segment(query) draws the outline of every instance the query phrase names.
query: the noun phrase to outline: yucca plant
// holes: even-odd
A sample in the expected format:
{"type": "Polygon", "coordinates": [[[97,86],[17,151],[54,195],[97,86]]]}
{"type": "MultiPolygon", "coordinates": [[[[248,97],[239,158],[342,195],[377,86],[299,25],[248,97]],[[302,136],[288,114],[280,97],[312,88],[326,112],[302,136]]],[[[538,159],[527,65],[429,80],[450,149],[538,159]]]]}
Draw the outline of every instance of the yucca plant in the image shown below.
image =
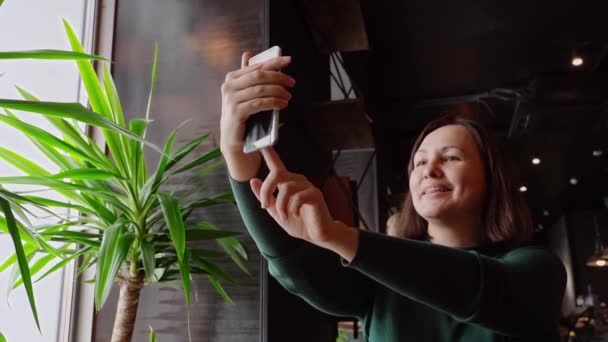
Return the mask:
{"type": "Polygon", "coordinates": [[[145,118],[125,121],[115,85],[103,58],[86,54],[69,24],[63,21],[72,51],[44,50],[0,53],[0,59],[38,58],[75,60],[88,95],[91,110],[76,103],[42,102],[22,88],[17,88],[24,100],[0,99],[0,122],[20,131],[50,160],[59,168],[59,172],[52,173],[20,155],[0,146],[0,158],[22,171],[24,176],[0,177],[0,230],[11,235],[16,252],[0,266],[0,272],[13,268],[11,279],[13,288],[24,284],[36,324],[40,327],[31,282],[40,280],[78,258],[82,260],[78,273],[95,264],[95,306],[99,310],[104,303],[114,282],[120,283],[120,296],[111,341],[129,341],[132,335],[140,292],[143,287],[153,283],[180,280],[189,307],[191,274],[205,274],[217,291],[227,302],[232,302],[219,281],[234,283],[234,279],[211,260],[218,257],[230,257],[244,272],[249,273],[245,263],[247,256],[241,244],[233,237],[239,233],[221,230],[208,221],[194,222],[188,218],[198,208],[234,203],[232,193],[228,192],[212,197],[203,197],[200,191],[181,192],[167,187],[174,175],[190,174],[189,180],[200,176],[223,164],[218,147],[196,158],[188,158],[209,135],[202,135],[175,149],[173,145],[178,129],[173,131],[162,149],[144,140],[149,120],[150,105],[156,72],[158,45],[155,50],[150,90],[145,118]],[[60,133],[55,135],[27,123],[10,110],[20,110],[43,115],[60,133]],[[20,193],[6,190],[2,184],[29,184],[60,193],[65,200],[53,200],[37,192],[20,193]],[[101,128],[107,147],[107,154],[81,129],[78,122],[101,128]],[[51,223],[33,226],[29,223],[28,212],[33,206],[51,218],[51,223]],[[162,155],[153,173],[148,171],[146,160],[147,151],[162,155]],[[56,215],[55,208],[75,209],[80,215],[73,217],[56,215]],[[90,60],[99,60],[104,63],[103,76],[99,79],[90,60]],[[200,244],[202,240],[215,240],[218,249],[200,244]],[[143,153],[144,144],[152,148],[143,153]]]}

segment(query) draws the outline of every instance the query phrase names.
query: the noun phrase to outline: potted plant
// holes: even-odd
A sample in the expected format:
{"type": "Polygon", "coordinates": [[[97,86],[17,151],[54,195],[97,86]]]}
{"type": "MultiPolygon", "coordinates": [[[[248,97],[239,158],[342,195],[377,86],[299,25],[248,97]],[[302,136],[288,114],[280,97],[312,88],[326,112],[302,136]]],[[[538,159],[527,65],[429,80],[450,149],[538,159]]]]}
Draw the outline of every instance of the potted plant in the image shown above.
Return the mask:
{"type": "Polygon", "coordinates": [[[142,288],[153,283],[180,280],[188,307],[190,303],[191,274],[205,274],[217,291],[227,302],[232,302],[220,282],[234,283],[234,279],[213,262],[214,258],[229,256],[244,272],[249,273],[245,263],[247,255],[241,244],[233,237],[239,233],[221,230],[208,221],[194,222],[188,218],[198,208],[235,202],[230,191],[210,198],[195,192],[183,193],[165,188],[173,176],[189,172],[189,180],[202,175],[223,164],[219,148],[215,148],[199,157],[187,159],[210,134],[202,135],[175,149],[173,145],[178,129],[174,130],[162,149],[145,140],[149,117],[150,104],[156,73],[158,46],[155,51],[146,118],[125,121],[116,88],[103,58],[86,54],[69,24],[63,21],[72,51],[43,50],[22,52],[0,52],[0,59],[29,58],[75,60],[88,95],[91,110],[76,103],[42,102],[23,89],[17,88],[24,100],[0,99],[0,122],[22,132],[61,171],[52,173],[0,145],[0,158],[22,171],[26,176],[0,177],[0,230],[11,235],[16,253],[0,265],[0,273],[14,267],[11,279],[14,288],[24,284],[34,318],[38,324],[32,282],[42,279],[78,258],[82,260],[78,272],[94,265],[96,269],[95,280],[95,305],[98,311],[104,303],[114,282],[120,284],[120,294],[112,337],[113,342],[130,341],[135,323],[139,295],[142,288]],[[55,136],[22,120],[10,110],[21,110],[43,115],[61,133],[55,136]],[[5,190],[3,184],[26,184],[39,186],[63,195],[64,201],[53,200],[38,193],[18,193],[5,190]],[[101,128],[107,145],[107,154],[78,126],[77,121],[101,128]],[[28,220],[28,206],[35,206],[54,218],[52,222],[32,227],[28,220]],[[154,171],[148,170],[144,144],[162,154],[154,171]],[[53,208],[71,208],[81,213],[78,217],[66,217],[55,214],[53,208]],[[104,64],[101,80],[97,75],[90,60],[100,60],[104,64]],[[214,249],[198,242],[213,239],[220,248],[214,249]]]}

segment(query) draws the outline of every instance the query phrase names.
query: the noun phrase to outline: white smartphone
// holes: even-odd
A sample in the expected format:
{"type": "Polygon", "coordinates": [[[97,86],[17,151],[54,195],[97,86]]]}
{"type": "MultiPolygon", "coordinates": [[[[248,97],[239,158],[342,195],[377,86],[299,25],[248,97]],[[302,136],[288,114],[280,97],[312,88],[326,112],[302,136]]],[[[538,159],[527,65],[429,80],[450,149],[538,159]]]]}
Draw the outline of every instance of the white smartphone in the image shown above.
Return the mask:
{"type": "MultiPolygon", "coordinates": [[[[243,152],[250,153],[263,148],[275,145],[278,139],[279,111],[277,110],[270,110],[256,113],[249,117],[246,123],[246,129],[243,152]]],[[[274,46],[254,56],[249,59],[249,65],[260,63],[275,57],[281,56],[281,50],[279,46],[274,46]]]]}

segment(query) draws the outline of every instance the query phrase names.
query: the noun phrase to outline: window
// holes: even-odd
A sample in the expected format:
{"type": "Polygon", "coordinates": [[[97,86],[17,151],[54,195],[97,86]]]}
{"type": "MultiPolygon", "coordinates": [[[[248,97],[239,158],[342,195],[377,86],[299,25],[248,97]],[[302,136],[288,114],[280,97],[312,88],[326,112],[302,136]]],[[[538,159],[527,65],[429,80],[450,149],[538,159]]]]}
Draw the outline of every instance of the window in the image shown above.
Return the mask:
{"type": "MultiPolygon", "coordinates": [[[[81,38],[84,32],[90,32],[93,22],[87,19],[87,15],[90,11],[92,1],[81,0],[51,1],[27,0],[6,0],[0,10],[0,51],[15,51],[41,49],[69,49],[62,22],[63,17],[69,21],[81,38]]],[[[37,330],[23,286],[13,290],[6,301],[6,294],[10,270],[0,274],[0,316],[2,320],[0,330],[6,337],[8,341],[29,341],[34,342],[67,341],[67,334],[64,325],[68,325],[64,308],[71,308],[70,295],[72,291],[65,291],[63,284],[70,284],[74,275],[69,267],[33,284],[42,333],[37,330]]],[[[18,85],[44,100],[77,102],[83,100],[80,96],[80,86],[77,68],[69,61],[14,60],[16,61],[0,61],[0,98],[20,98],[14,86],[18,85]]],[[[0,146],[19,153],[50,171],[54,171],[53,164],[44,157],[27,139],[10,127],[0,123],[0,146]]],[[[0,264],[15,252],[9,236],[3,234],[0,238],[0,264]]],[[[28,122],[52,132],[51,127],[42,116],[34,114],[15,112],[28,122]]],[[[0,176],[22,175],[19,171],[0,160],[0,176]]],[[[6,186],[12,190],[25,190],[30,188],[6,186]]],[[[50,198],[50,193],[44,195],[50,198]]]]}

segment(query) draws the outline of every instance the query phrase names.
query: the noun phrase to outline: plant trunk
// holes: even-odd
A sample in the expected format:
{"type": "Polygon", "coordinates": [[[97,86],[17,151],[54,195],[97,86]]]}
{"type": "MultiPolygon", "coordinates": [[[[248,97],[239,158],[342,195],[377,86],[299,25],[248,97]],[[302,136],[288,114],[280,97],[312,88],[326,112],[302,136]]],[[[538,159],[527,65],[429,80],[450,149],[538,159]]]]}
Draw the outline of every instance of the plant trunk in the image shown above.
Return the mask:
{"type": "Polygon", "coordinates": [[[133,332],[136,319],[140,293],[142,288],[144,287],[144,275],[141,273],[137,275],[133,275],[127,270],[123,270],[120,282],[120,293],[112,335],[111,342],[130,342],[132,337],[133,332]]]}

